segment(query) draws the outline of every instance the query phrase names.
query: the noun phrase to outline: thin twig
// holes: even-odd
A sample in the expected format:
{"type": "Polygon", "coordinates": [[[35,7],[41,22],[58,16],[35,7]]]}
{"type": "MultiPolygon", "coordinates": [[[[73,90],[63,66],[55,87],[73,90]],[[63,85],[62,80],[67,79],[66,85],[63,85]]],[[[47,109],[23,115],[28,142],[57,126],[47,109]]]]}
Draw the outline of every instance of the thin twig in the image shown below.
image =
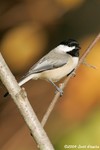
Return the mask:
{"type": "Polygon", "coordinates": [[[88,67],[92,68],[93,69],[97,69],[97,67],[93,65],[89,64],[84,60],[82,63],[82,64],[87,66],[88,67]]]}
{"type": "MultiPolygon", "coordinates": [[[[41,123],[43,127],[46,123],[51,113],[55,106],[55,105],[57,102],[60,96],[60,94],[61,93],[57,92],[49,106],[46,112],[43,117],[42,121],[41,122],[41,123]]],[[[100,38],[100,32],[93,41],[86,50],[80,59],[78,64],[75,70],[74,69],[74,74],[78,68],[84,60],[85,58],[90,52],[94,46],[98,41],[100,38]]],[[[73,71],[64,81],[61,85],[60,89],[61,88],[63,90],[67,84],[69,80],[73,75],[73,71]]]]}
{"type": "Polygon", "coordinates": [[[25,90],[20,88],[14,77],[7,66],[0,52],[0,78],[1,80],[8,90],[8,91],[11,95],[11,96],[13,99],[19,110],[25,121],[31,132],[31,133],[35,140],[37,144],[39,149],[42,150],[54,150],[54,149],[46,133],[42,127],[41,124],[38,119],[30,104],[26,94],[25,90]]]}

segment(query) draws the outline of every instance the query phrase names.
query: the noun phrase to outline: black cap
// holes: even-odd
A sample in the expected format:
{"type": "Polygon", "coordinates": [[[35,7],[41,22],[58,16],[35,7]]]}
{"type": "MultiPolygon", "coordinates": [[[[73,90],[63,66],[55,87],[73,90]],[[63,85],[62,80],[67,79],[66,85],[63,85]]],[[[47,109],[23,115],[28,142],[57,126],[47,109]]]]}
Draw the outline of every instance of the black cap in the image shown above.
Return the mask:
{"type": "Polygon", "coordinates": [[[69,40],[65,40],[60,43],[62,45],[68,45],[70,47],[74,46],[79,49],[80,49],[79,43],[75,40],[73,39],[67,39],[69,40]]]}

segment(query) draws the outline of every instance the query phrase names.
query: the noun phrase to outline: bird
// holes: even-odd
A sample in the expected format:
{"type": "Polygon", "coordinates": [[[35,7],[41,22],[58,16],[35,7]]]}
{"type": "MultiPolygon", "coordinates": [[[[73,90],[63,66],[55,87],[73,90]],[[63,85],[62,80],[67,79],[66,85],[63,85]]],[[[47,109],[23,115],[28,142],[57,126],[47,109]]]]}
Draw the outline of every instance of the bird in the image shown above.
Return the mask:
{"type": "MultiPolygon", "coordinates": [[[[60,92],[60,95],[63,95],[63,90],[56,85],[55,82],[57,82],[63,78],[64,77],[69,75],[76,67],[78,63],[79,59],[79,50],[81,49],[79,44],[76,40],[72,39],[68,39],[61,42],[58,46],[53,49],[39,60],[39,61],[32,66],[27,73],[23,76],[18,84],[21,86],[27,82],[32,79],[34,80],[41,79],[49,81],[55,87],[58,92],[60,92]]],[[[9,94],[8,92],[3,96],[5,97],[9,94]]]]}

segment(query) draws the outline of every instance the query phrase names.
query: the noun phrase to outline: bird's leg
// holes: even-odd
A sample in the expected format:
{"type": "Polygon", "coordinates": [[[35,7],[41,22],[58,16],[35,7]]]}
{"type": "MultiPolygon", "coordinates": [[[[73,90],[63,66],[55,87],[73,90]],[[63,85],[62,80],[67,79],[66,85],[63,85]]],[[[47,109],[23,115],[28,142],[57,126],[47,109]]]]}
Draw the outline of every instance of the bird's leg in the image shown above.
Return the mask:
{"type": "Polygon", "coordinates": [[[52,84],[56,89],[59,93],[60,91],[60,96],[64,95],[63,94],[63,90],[56,85],[53,81],[49,80],[50,84],[51,82],[52,84]]]}

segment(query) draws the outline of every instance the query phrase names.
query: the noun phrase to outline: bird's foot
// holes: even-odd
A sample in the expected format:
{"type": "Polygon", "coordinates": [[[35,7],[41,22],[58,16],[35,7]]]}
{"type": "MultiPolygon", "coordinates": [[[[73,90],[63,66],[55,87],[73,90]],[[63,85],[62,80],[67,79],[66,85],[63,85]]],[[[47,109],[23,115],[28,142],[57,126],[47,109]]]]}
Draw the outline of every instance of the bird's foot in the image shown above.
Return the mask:
{"type": "Polygon", "coordinates": [[[63,90],[61,88],[57,87],[56,89],[57,91],[55,93],[59,92],[61,97],[63,94],[63,90]]]}

